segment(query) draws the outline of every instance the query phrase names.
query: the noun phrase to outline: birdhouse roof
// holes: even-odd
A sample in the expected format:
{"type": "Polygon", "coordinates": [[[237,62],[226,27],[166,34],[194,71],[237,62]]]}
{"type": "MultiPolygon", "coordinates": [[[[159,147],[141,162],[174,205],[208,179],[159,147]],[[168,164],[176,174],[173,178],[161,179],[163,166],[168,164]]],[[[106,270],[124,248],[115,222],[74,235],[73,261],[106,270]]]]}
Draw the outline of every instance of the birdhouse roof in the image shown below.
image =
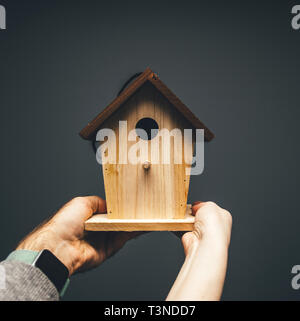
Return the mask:
{"type": "Polygon", "coordinates": [[[159,79],[158,75],[153,72],[149,67],[144,72],[137,77],[121,94],[117,97],[100,113],[85,127],[80,131],[80,136],[85,139],[90,140],[94,139],[95,136],[100,127],[106,119],[107,119],[116,111],[121,107],[123,103],[129,99],[144,83],[148,81],[177,109],[195,128],[200,129],[204,129],[205,141],[210,141],[214,138],[214,134],[204,125],[184,103],[159,79]]]}

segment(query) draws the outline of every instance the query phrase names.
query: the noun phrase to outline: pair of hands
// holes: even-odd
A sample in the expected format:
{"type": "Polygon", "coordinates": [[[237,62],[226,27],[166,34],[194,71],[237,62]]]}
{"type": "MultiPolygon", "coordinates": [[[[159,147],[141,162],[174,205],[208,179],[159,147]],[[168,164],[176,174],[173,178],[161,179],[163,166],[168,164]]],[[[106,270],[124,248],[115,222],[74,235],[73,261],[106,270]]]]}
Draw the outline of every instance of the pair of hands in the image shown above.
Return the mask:
{"type": "MultiPolygon", "coordinates": [[[[70,275],[96,267],[123,247],[125,243],[131,239],[138,237],[143,232],[84,232],[84,222],[94,214],[106,212],[106,202],[98,196],[76,197],[62,207],[50,220],[38,227],[32,232],[18,245],[17,250],[22,249],[36,251],[40,251],[44,249],[48,249],[65,264],[69,271],[70,275]]],[[[196,217],[195,220],[194,231],[183,234],[182,241],[186,257],[190,257],[197,256],[199,247],[204,243],[227,251],[230,242],[231,228],[232,221],[230,213],[211,202],[194,202],[192,209],[193,213],[196,217]]]]}

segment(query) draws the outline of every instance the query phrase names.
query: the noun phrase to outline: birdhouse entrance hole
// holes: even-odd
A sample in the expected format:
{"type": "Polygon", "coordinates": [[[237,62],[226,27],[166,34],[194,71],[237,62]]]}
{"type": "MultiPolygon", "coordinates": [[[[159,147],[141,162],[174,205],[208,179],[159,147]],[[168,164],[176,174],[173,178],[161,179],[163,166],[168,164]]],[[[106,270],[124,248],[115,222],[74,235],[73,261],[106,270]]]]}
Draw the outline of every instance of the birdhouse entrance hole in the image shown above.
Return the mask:
{"type": "Polygon", "coordinates": [[[137,134],[140,138],[145,140],[150,140],[152,139],[158,134],[159,128],[158,124],[154,119],[150,118],[143,118],[139,120],[136,125],[136,130],[140,129],[144,130],[147,134],[147,135],[147,139],[145,139],[146,137],[145,137],[142,135],[141,137],[140,134],[137,130],[137,134]]]}

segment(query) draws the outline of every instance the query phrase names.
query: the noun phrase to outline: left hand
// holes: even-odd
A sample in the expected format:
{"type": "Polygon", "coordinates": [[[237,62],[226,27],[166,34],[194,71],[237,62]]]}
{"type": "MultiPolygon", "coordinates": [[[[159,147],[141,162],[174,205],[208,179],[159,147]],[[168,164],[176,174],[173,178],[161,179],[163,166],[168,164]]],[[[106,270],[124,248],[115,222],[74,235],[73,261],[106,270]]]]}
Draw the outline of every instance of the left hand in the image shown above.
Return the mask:
{"type": "Polygon", "coordinates": [[[68,269],[70,275],[96,267],[120,249],[129,240],[138,236],[142,232],[84,232],[84,222],[95,213],[106,213],[106,202],[98,196],[89,196],[87,197],[79,197],[75,198],[62,207],[50,220],[38,227],[32,232],[18,245],[17,250],[25,250],[40,251],[44,249],[50,250],[68,269]]]}

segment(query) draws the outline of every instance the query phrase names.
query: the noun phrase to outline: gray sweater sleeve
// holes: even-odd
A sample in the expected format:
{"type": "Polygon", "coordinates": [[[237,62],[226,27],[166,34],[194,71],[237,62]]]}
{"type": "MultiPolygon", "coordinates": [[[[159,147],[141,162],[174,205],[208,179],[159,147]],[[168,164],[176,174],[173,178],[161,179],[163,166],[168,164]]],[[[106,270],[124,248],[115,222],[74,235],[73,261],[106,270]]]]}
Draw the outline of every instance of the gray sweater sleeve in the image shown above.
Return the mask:
{"type": "Polygon", "coordinates": [[[57,290],[53,284],[40,269],[24,263],[16,261],[4,261],[0,263],[0,301],[59,301],[59,295],[57,290]]]}

